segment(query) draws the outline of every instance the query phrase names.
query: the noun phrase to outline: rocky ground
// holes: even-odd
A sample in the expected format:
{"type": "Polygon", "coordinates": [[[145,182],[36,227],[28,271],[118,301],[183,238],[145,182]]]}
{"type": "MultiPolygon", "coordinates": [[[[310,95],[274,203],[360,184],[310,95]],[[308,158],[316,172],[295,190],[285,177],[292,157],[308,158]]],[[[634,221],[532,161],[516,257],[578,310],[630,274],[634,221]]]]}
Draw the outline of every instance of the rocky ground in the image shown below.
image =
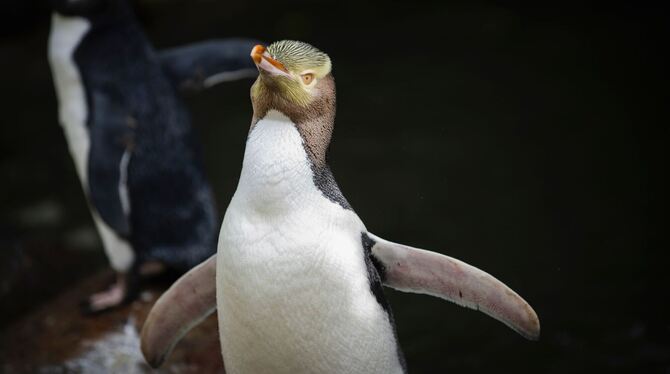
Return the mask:
{"type": "Polygon", "coordinates": [[[24,316],[0,332],[0,373],[129,373],[223,373],[218,340],[216,316],[212,316],[188,334],[178,345],[163,367],[154,371],[145,363],[140,350],[139,331],[151,307],[162,291],[156,286],[143,292],[141,298],[129,305],[98,316],[82,317],[77,306],[82,296],[102,288],[111,277],[110,272],[102,272],[85,279],[37,309],[24,316]]]}

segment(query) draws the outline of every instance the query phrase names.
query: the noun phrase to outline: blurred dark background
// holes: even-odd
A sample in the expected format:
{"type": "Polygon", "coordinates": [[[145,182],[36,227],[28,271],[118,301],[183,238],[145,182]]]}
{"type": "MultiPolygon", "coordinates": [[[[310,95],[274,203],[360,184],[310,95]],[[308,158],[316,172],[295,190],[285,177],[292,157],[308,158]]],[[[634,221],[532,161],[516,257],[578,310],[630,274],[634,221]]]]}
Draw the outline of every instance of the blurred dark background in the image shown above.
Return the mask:
{"type": "MultiPolygon", "coordinates": [[[[304,1],[249,2],[142,0],[134,2],[140,19],[155,47],[163,48],[214,37],[249,36],[271,41],[289,38],[310,42],[332,56],[338,91],[337,127],[330,157],[334,173],[345,195],[371,231],[388,239],[445,253],[484,269],[508,284],[530,302],[542,321],[541,341],[530,343],[490,318],[434,298],[388,291],[411,373],[466,372],[650,372],[670,373],[670,315],[664,217],[667,125],[667,62],[660,57],[667,46],[667,15],[661,8],[644,3],[543,2],[498,1],[418,2],[304,1]]],[[[57,117],[56,100],[46,55],[50,11],[42,1],[6,0],[0,6],[0,122],[0,335],[25,315],[106,265],[57,117]]],[[[208,170],[222,214],[236,186],[251,114],[248,92],[251,79],[220,86],[186,100],[204,145],[208,170]]]]}

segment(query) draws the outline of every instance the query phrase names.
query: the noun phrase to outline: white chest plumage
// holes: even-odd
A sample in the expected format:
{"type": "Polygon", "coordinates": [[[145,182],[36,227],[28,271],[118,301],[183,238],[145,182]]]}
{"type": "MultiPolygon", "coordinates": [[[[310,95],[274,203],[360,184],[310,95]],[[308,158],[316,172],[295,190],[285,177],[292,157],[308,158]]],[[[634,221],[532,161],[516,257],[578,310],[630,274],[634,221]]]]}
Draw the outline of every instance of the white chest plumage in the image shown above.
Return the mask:
{"type": "Polygon", "coordinates": [[[83,185],[87,189],[87,164],[90,147],[90,139],[86,124],[88,113],[84,88],[80,74],[73,60],[73,54],[90,27],[90,23],[83,18],[73,17],[65,17],[58,14],[52,14],[52,27],[49,39],[48,54],[59,105],[59,120],[64,130],[70,151],[74,160],[76,169],[83,185]]]}
{"type": "Polygon", "coordinates": [[[219,241],[217,271],[217,302],[223,356],[228,373],[392,373],[401,371],[392,327],[387,314],[371,293],[361,243],[361,232],[366,229],[356,214],[325,198],[312,182],[312,172],[298,131],[288,118],[273,110],[256,124],[248,139],[240,182],[224,218],[219,241]]]}
{"type": "MultiPolygon", "coordinates": [[[[59,105],[59,120],[64,130],[70,152],[73,158],[78,175],[84,191],[88,194],[88,162],[90,150],[90,140],[87,122],[89,114],[83,81],[74,60],[74,52],[90,28],[90,22],[83,18],[77,17],[67,17],[54,13],[52,17],[52,23],[48,49],[48,55],[59,105]]],[[[118,271],[127,271],[134,261],[134,254],[129,244],[115,233],[100,217],[95,209],[91,207],[92,216],[102,240],[104,248],[113,268],[118,271]]],[[[126,185],[119,185],[120,192],[126,185]]]]}

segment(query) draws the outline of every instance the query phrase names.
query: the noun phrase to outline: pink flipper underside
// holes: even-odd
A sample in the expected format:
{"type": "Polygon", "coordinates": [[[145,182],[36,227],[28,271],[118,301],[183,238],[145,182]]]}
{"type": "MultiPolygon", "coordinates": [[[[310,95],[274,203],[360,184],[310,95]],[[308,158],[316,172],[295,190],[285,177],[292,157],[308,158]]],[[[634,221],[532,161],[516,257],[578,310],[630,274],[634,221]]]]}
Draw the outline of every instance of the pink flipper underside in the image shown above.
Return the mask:
{"type": "Polygon", "coordinates": [[[154,368],[158,367],[163,363],[179,340],[191,329],[215,311],[216,307],[216,254],[192,269],[175,282],[156,302],[150,312],[143,326],[141,336],[141,349],[146,360],[154,368]]]}
{"type": "Polygon", "coordinates": [[[385,266],[385,278],[384,285],[401,291],[426,294],[445,299],[459,305],[478,310],[498,320],[528,339],[535,340],[539,338],[540,330],[539,319],[530,305],[514,291],[492,276],[481,270],[456,259],[437,253],[390,242],[370,234],[368,234],[376,243],[372,248],[372,254],[385,266]]]}

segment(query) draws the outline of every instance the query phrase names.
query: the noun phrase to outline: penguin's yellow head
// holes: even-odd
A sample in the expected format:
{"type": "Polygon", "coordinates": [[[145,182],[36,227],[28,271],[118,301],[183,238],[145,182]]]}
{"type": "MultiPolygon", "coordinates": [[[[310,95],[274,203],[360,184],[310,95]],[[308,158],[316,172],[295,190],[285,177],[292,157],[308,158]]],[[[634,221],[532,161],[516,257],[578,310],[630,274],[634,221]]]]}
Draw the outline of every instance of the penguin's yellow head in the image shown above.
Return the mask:
{"type": "MultiPolygon", "coordinates": [[[[255,63],[260,73],[251,90],[252,102],[271,96],[274,101],[283,101],[290,106],[306,107],[316,99],[323,94],[323,80],[332,82],[331,69],[332,65],[329,56],[309,44],[303,42],[290,40],[284,40],[270,44],[267,48],[261,45],[256,45],[251,52],[251,57],[255,63]]],[[[329,87],[334,85],[328,83],[329,87]]]]}

